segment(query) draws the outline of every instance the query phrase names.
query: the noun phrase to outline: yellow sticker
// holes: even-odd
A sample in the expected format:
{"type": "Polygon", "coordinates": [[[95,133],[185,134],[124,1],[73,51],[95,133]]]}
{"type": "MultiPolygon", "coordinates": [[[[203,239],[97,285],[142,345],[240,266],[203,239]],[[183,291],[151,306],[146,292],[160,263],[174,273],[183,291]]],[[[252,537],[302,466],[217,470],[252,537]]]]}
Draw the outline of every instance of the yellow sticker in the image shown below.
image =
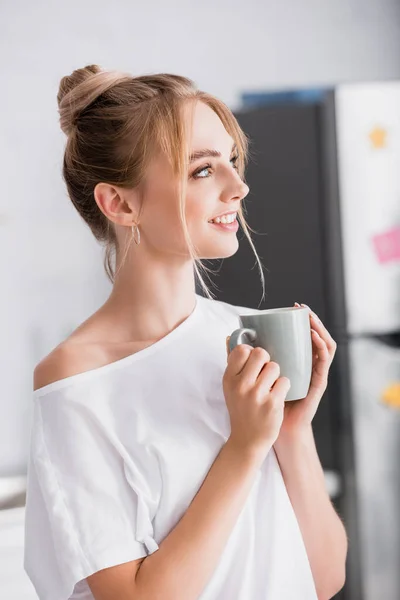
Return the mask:
{"type": "Polygon", "coordinates": [[[369,137],[373,147],[376,149],[386,148],[387,144],[387,130],[381,127],[377,126],[369,133],[369,137]]]}
{"type": "Polygon", "coordinates": [[[381,399],[383,402],[389,406],[400,409],[400,382],[396,382],[386,387],[382,394],[381,399]]]}

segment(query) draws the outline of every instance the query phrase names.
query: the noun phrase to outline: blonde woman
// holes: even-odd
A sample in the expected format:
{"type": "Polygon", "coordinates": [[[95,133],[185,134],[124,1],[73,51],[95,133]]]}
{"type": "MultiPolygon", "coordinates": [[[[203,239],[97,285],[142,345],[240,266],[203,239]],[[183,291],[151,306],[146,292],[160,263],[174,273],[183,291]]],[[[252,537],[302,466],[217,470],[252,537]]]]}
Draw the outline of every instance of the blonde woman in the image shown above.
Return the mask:
{"type": "Polygon", "coordinates": [[[225,103],[197,89],[191,80],[171,73],[140,76],[104,71],[92,64],[61,79],[58,97],[61,127],[67,138],[62,172],[71,201],[94,235],[105,247],[105,269],[113,287],[106,302],[34,368],[34,406],[27,492],[24,567],[41,600],[328,600],[344,585],[347,544],[345,529],[330,501],[312,435],[311,422],[323,394],[336,345],[322,323],[310,312],[315,352],[312,384],[307,399],[283,404],[290,384],[265,350],[242,344],[226,355],[226,338],[239,325],[238,313],[256,310],[214,300],[204,281],[202,259],[231,257],[238,249],[237,229],[239,221],[262,269],[243,215],[243,201],[250,190],[243,179],[248,152],[247,138],[225,103]],[[195,276],[206,293],[204,297],[195,292],[195,276]]]}

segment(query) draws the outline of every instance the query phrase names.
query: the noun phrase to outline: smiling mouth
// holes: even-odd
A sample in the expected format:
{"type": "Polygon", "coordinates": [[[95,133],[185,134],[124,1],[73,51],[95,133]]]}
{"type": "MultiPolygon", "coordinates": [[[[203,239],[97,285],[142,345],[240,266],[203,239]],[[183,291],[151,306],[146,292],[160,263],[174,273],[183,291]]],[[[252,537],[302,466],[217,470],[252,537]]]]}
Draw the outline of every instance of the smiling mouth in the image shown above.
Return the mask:
{"type": "Polygon", "coordinates": [[[236,233],[238,231],[239,227],[239,223],[236,217],[233,221],[229,222],[209,222],[209,224],[217,230],[224,232],[232,232],[236,233]]]}
{"type": "Polygon", "coordinates": [[[227,213],[227,214],[216,217],[208,221],[209,223],[216,224],[230,224],[236,222],[237,212],[232,212],[234,213],[227,213]]]}

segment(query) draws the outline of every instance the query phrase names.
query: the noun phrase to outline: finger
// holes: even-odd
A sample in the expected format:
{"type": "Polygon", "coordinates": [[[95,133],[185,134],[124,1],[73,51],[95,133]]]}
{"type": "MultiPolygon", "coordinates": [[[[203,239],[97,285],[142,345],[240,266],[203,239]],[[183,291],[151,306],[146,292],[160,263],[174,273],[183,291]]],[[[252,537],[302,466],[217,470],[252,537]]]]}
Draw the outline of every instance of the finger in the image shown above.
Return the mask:
{"type": "Polygon", "coordinates": [[[270,359],[270,355],[264,348],[260,347],[254,347],[252,351],[242,372],[243,377],[252,384],[255,384],[263,368],[269,363],[270,359]]]}
{"type": "Polygon", "coordinates": [[[280,377],[280,367],[276,362],[272,361],[266,364],[261,370],[256,382],[256,387],[261,390],[267,393],[272,389],[274,385],[280,377]]]}
{"type": "Polygon", "coordinates": [[[334,352],[336,349],[336,343],[328,331],[325,327],[321,322],[321,321],[311,315],[311,322],[312,328],[318,333],[319,337],[323,339],[327,346],[329,352],[334,352]]]}
{"type": "Polygon", "coordinates": [[[319,361],[326,361],[330,359],[330,356],[329,351],[325,342],[320,336],[317,331],[311,328],[312,340],[314,344],[317,351],[319,361]]]}
{"type": "Polygon", "coordinates": [[[289,378],[285,377],[279,377],[278,379],[272,387],[270,393],[272,397],[280,398],[284,401],[290,389],[291,385],[289,378]]]}
{"type": "Polygon", "coordinates": [[[337,345],[335,341],[332,337],[330,333],[326,328],[315,312],[311,310],[309,306],[305,304],[300,305],[307,308],[308,308],[312,325],[312,326],[325,341],[328,347],[329,351],[334,351],[337,345]]]}
{"type": "Polygon", "coordinates": [[[237,375],[241,373],[253,349],[253,347],[247,344],[238,344],[233,350],[229,352],[228,359],[227,358],[228,365],[226,370],[231,372],[233,375],[237,375]]]}

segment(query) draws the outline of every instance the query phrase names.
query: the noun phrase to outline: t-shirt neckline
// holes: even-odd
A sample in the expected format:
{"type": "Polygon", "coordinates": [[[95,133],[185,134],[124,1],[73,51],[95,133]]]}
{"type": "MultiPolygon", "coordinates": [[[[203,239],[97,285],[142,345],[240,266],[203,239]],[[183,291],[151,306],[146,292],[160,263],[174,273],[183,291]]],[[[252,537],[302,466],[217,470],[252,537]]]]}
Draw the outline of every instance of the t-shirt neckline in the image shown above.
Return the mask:
{"type": "Polygon", "coordinates": [[[37,398],[73,382],[78,381],[82,382],[89,379],[98,374],[102,374],[127,365],[140,360],[154,353],[180,336],[197,320],[200,312],[200,303],[204,298],[196,292],[195,297],[196,302],[194,308],[187,318],[171,331],[161,338],[149,346],[110,363],[79,373],[72,375],[50,383],[33,391],[33,398],[37,398]]]}

